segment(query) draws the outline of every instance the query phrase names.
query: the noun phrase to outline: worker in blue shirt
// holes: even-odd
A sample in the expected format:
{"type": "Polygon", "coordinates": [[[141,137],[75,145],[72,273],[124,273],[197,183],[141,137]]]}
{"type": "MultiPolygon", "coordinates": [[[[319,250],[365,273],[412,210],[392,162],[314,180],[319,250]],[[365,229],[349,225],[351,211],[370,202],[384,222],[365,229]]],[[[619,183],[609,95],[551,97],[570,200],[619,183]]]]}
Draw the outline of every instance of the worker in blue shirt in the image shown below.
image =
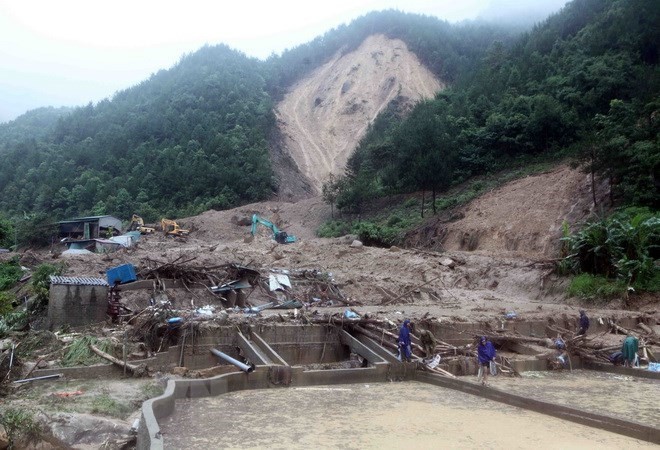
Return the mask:
{"type": "Polygon", "coordinates": [[[577,330],[577,335],[585,335],[590,325],[590,323],[589,319],[584,310],[580,310],[579,325],[578,332],[577,330]]]}
{"type": "Polygon", "coordinates": [[[481,378],[482,385],[487,385],[487,379],[491,362],[495,360],[496,355],[496,351],[492,343],[485,336],[481,336],[478,343],[477,348],[477,356],[478,360],[479,368],[478,378],[481,378]]]}
{"type": "Polygon", "coordinates": [[[399,334],[398,341],[399,353],[401,361],[410,362],[412,354],[411,345],[411,340],[410,333],[411,323],[409,319],[406,319],[400,329],[399,334]]]}

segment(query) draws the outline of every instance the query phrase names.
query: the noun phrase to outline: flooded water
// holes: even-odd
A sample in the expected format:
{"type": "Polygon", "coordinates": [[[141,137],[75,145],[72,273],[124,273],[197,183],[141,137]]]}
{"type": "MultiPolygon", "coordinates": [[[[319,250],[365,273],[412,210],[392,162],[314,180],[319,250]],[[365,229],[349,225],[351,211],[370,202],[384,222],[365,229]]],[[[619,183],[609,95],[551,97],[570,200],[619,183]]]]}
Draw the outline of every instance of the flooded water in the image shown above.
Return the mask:
{"type": "Polygon", "coordinates": [[[177,401],[175,413],[162,421],[161,427],[166,449],[257,448],[283,449],[338,448],[353,449],[378,448],[433,449],[442,448],[463,449],[486,448],[527,449],[532,448],[555,449],[588,449],[659,448],[652,444],[601,430],[580,425],[451,390],[414,382],[399,383],[357,384],[316,387],[242,391],[211,398],[177,401]]]}
{"type": "Polygon", "coordinates": [[[584,370],[565,371],[524,372],[520,378],[495,377],[489,379],[492,387],[523,396],[626,420],[630,420],[660,428],[660,380],[640,378],[610,373],[584,370]]]}

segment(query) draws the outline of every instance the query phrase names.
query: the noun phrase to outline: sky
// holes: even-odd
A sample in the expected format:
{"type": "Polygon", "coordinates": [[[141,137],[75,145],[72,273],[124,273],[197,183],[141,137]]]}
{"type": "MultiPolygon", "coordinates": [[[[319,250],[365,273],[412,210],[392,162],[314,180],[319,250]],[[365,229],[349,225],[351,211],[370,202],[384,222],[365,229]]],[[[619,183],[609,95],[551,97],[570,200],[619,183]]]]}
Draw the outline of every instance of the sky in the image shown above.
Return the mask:
{"type": "Polygon", "coordinates": [[[331,29],[372,11],[391,9],[434,16],[452,22],[474,19],[484,15],[497,15],[510,9],[526,12],[533,6],[557,10],[569,0],[335,0],[318,2],[310,0],[186,0],[0,0],[0,123],[9,121],[29,110],[44,106],[78,106],[97,102],[144,80],[157,71],[170,68],[185,54],[193,52],[206,44],[213,45],[223,43],[250,56],[263,59],[309,41],[331,29]]]}

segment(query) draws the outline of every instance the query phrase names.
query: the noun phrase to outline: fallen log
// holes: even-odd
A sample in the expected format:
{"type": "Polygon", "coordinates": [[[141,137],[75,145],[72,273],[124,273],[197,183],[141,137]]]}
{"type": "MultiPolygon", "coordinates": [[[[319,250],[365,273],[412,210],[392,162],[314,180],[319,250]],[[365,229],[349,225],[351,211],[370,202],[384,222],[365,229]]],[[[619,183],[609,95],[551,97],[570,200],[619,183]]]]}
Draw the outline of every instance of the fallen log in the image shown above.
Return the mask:
{"type": "Polygon", "coordinates": [[[434,372],[447,377],[456,379],[457,377],[449,372],[445,370],[438,367],[433,368],[427,367],[429,366],[424,366],[425,368],[426,369],[432,372],[434,372]]]}
{"type": "Polygon", "coordinates": [[[355,331],[359,332],[372,339],[379,343],[379,345],[384,346],[388,348],[398,352],[398,346],[388,340],[383,339],[383,337],[379,336],[357,324],[353,324],[352,327],[355,331]]]}
{"type": "Polygon", "coordinates": [[[90,349],[99,356],[119,366],[128,370],[132,373],[134,377],[141,377],[147,374],[147,369],[146,365],[142,364],[136,366],[127,362],[126,363],[104,352],[92,344],[90,344],[90,349]]]}
{"type": "MultiPolygon", "coordinates": [[[[371,324],[367,323],[366,325],[365,323],[366,328],[370,329],[377,332],[382,333],[396,340],[398,339],[398,335],[391,332],[382,328],[378,327],[373,324],[371,324]]],[[[414,350],[418,350],[423,355],[425,354],[424,350],[420,345],[413,342],[411,342],[411,346],[414,350]]]]}
{"type": "Polygon", "coordinates": [[[645,324],[640,322],[640,323],[637,324],[637,327],[641,328],[644,332],[650,335],[654,335],[655,333],[652,329],[645,324]]]}

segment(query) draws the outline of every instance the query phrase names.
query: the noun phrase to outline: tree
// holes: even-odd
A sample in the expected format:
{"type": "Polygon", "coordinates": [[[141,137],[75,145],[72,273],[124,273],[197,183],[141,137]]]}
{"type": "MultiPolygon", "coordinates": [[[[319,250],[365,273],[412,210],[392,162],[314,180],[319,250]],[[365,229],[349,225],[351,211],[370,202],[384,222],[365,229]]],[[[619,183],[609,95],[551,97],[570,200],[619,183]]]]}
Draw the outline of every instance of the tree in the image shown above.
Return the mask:
{"type": "Polygon", "coordinates": [[[335,219],[334,218],[334,208],[341,191],[343,183],[343,179],[334,175],[335,174],[330,173],[327,181],[323,184],[322,189],[322,194],[323,200],[331,206],[331,218],[335,219]]]}

